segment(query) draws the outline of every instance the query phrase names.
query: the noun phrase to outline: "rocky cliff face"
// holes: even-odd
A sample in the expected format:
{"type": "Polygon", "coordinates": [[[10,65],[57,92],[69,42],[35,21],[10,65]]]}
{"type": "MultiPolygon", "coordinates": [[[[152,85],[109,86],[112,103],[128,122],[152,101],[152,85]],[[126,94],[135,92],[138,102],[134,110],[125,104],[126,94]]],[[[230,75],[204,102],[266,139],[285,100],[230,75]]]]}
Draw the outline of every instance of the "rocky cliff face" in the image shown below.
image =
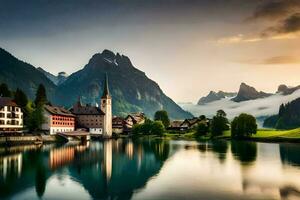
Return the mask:
{"type": "Polygon", "coordinates": [[[200,99],[197,104],[200,105],[202,105],[212,102],[223,99],[223,98],[227,98],[228,96],[228,98],[233,97],[237,95],[237,93],[233,92],[225,92],[221,91],[217,92],[211,91],[210,92],[207,96],[200,98],[200,99]]]}
{"type": "Polygon", "coordinates": [[[160,88],[157,83],[148,78],[145,73],[135,68],[127,56],[116,54],[108,50],[105,50],[101,53],[95,54],[84,67],[83,69],[70,75],[64,83],[58,86],[56,97],[56,103],[70,106],[75,103],[78,96],[80,95],[83,102],[96,104],[100,102],[100,98],[103,91],[103,82],[106,72],[108,76],[110,89],[113,99],[113,113],[116,115],[124,115],[129,112],[136,112],[140,111],[145,112],[147,116],[152,118],[155,111],[162,109],[166,110],[172,119],[180,119],[192,117],[192,115],[179,107],[173,100],[166,96],[160,88]]]}
{"type": "Polygon", "coordinates": [[[252,100],[260,98],[264,98],[273,95],[271,94],[260,91],[259,93],[254,87],[252,87],[244,83],[243,82],[240,86],[237,96],[235,98],[231,99],[236,102],[240,102],[245,101],[252,100]]]}

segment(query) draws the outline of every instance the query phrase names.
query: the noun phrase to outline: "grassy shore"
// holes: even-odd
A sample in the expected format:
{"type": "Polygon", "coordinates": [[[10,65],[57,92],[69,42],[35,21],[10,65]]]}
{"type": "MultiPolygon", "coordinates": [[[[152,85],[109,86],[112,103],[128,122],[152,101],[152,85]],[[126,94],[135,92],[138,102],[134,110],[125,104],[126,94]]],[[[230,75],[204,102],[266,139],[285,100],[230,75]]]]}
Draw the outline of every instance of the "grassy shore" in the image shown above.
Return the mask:
{"type": "MultiPolygon", "coordinates": [[[[259,129],[256,134],[248,138],[244,138],[243,140],[259,141],[264,142],[287,142],[300,143],[300,128],[296,129],[290,130],[277,130],[263,129],[259,129]]],[[[210,135],[206,136],[197,137],[196,133],[192,131],[191,132],[185,133],[168,133],[164,134],[164,138],[168,139],[189,140],[208,140],[212,139],[210,135]]],[[[229,131],[225,131],[223,135],[221,136],[215,137],[214,139],[231,139],[231,135],[230,130],[229,131]]]]}

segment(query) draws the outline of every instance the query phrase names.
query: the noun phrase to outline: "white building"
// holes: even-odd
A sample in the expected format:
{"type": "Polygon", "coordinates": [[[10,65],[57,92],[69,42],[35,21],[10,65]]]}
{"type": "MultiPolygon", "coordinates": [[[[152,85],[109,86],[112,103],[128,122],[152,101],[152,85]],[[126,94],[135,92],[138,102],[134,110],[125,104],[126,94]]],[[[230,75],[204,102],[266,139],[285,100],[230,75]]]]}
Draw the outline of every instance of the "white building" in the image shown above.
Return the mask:
{"type": "Polygon", "coordinates": [[[0,132],[21,132],[23,127],[23,114],[20,107],[10,98],[6,97],[0,97],[0,132]]]}

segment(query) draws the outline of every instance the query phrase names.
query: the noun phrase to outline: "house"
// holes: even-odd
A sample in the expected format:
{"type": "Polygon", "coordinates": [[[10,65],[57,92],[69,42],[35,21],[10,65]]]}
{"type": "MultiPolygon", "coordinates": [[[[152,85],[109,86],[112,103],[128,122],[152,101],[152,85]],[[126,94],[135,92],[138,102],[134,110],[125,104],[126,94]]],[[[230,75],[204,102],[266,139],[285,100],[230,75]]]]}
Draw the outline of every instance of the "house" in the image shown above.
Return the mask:
{"type": "Polygon", "coordinates": [[[182,128],[189,129],[195,128],[201,120],[200,119],[195,117],[196,118],[189,119],[185,119],[181,125],[182,128]]]}
{"type": "Polygon", "coordinates": [[[50,133],[50,135],[53,135],[57,133],[69,132],[74,131],[75,127],[75,115],[74,115],[69,111],[61,107],[53,106],[49,105],[45,105],[44,108],[44,113],[43,111],[45,121],[42,125],[42,130],[50,133]]]}
{"type": "Polygon", "coordinates": [[[0,133],[13,132],[21,132],[23,127],[23,114],[21,109],[11,98],[5,97],[0,97],[0,133]]]}
{"type": "Polygon", "coordinates": [[[146,117],[145,119],[145,114],[141,112],[136,112],[138,113],[134,113],[130,114],[125,118],[124,123],[124,132],[128,132],[131,131],[131,130],[135,124],[141,124],[145,123],[146,117]]]}
{"type": "Polygon", "coordinates": [[[173,120],[175,121],[171,121],[170,124],[170,126],[166,129],[171,130],[181,130],[179,131],[188,130],[186,129],[188,128],[184,127],[181,126],[184,121],[182,120],[173,120]]]}
{"type": "Polygon", "coordinates": [[[101,103],[100,107],[94,106],[88,105],[90,104],[84,105],[82,104],[79,98],[77,103],[72,106],[74,107],[70,110],[76,117],[76,127],[79,128],[84,128],[88,129],[90,133],[103,135],[107,137],[111,137],[112,135],[112,99],[109,90],[108,83],[108,79],[106,75],[104,85],[104,90],[103,94],[101,98],[101,103]]]}
{"type": "Polygon", "coordinates": [[[124,123],[124,118],[120,117],[114,116],[112,120],[112,125],[113,133],[114,133],[118,134],[123,133],[124,123]]]}
{"type": "Polygon", "coordinates": [[[208,127],[210,123],[210,119],[204,118],[206,119],[195,118],[197,117],[190,119],[185,119],[180,126],[182,127],[180,128],[187,129],[191,129],[196,128],[199,123],[206,123],[208,127]]]}

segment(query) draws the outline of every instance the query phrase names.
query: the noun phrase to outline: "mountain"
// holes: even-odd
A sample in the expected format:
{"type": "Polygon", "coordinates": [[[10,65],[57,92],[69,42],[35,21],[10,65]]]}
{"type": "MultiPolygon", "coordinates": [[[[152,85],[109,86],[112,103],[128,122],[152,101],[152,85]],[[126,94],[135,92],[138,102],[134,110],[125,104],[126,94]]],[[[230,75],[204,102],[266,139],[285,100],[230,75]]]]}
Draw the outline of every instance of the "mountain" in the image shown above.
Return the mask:
{"type": "Polygon", "coordinates": [[[279,129],[292,129],[300,127],[300,98],[298,98],[286,104],[281,104],[280,108],[279,106],[279,111],[277,115],[275,115],[271,116],[264,121],[264,127],[274,128],[279,129]]]}
{"type": "Polygon", "coordinates": [[[7,83],[10,88],[14,89],[19,88],[23,90],[31,99],[35,99],[35,94],[39,84],[43,84],[47,89],[47,94],[50,100],[52,100],[56,87],[45,75],[33,66],[29,64],[18,59],[5,50],[0,47],[0,83],[7,83]]]}
{"type": "Polygon", "coordinates": [[[200,99],[197,104],[200,105],[202,105],[212,102],[223,99],[224,98],[229,97],[233,97],[237,95],[237,93],[231,92],[226,92],[220,91],[218,92],[210,91],[208,95],[204,97],[200,98],[200,99]]]}
{"type": "Polygon", "coordinates": [[[235,102],[239,102],[251,100],[262,98],[268,97],[272,95],[273,94],[266,93],[261,91],[259,92],[253,87],[250,86],[244,83],[241,83],[238,93],[236,97],[232,99],[235,102]]]}
{"type": "Polygon", "coordinates": [[[280,93],[284,95],[288,95],[294,93],[295,91],[300,89],[300,86],[293,87],[289,87],[283,84],[279,86],[277,92],[275,93],[280,93]]]}
{"type": "Polygon", "coordinates": [[[61,84],[66,80],[68,76],[67,73],[63,72],[59,72],[57,76],[54,75],[49,72],[46,71],[40,67],[36,68],[41,72],[56,85],[60,85],[61,84]]]}
{"type": "Polygon", "coordinates": [[[94,54],[84,68],[70,75],[65,82],[58,86],[56,94],[56,99],[55,103],[62,105],[71,106],[77,101],[78,96],[81,96],[82,103],[90,103],[94,104],[99,103],[103,90],[103,83],[106,72],[109,79],[109,85],[113,100],[113,115],[125,115],[125,113],[143,111],[147,116],[152,118],[154,114],[157,110],[163,109],[167,111],[172,119],[181,119],[193,117],[192,115],[181,108],[171,99],[164,94],[157,83],[148,78],[145,73],[135,68],[132,64],[129,58],[118,53],[116,54],[108,50],[105,50],[101,53],[94,54]]]}

